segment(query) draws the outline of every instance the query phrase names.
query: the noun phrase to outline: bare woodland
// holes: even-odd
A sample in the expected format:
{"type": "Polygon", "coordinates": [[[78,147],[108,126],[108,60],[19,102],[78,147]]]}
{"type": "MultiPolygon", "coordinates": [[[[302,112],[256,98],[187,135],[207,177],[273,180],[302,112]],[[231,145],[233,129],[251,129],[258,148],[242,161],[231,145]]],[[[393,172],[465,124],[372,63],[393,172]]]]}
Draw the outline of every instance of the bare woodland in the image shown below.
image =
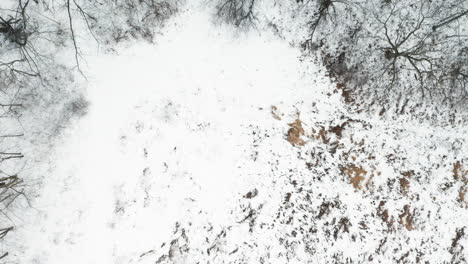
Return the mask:
{"type": "MultiPolygon", "coordinates": [[[[433,106],[464,112],[468,99],[468,2],[464,0],[448,0],[444,1],[416,0],[401,1],[389,0],[290,0],[286,1],[264,0],[214,0],[208,2],[214,9],[215,20],[230,24],[244,31],[255,30],[264,22],[274,24],[259,6],[265,2],[280,8],[289,8],[288,12],[306,29],[307,35],[298,41],[305,56],[310,56],[326,66],[329,75],[336,83],[346,103],[358,109],[382,114],[391,109],[397,113],[411,112],[412,107],[433,106]]],[[[1,205],[0,244],[8,238],[8,234],[14,230],[14,223],[8,220],[9,210],[18,198],[28,202],[27,189],[32,187],[21,179],[21,164],[25,155],[32,155],[21,150],[20,143],[29,133],[21,128],[22,113],[29,105],[34,104],[37,96],[52,87],[66,86],[73,82],[74,72],[85,78],[81,46],[82,35],[91,36],[97,44],[110,51],[120,42],[137,39],[151,42],[155,36],[155,29],[177,12],[180,5],[180,1],[148,0],[62,0],[58,1],[42,0],[10,0],[0,3],[0,123],[0,197],[1,205]],[[56,61],[55,55],[58,51],[74,59],[68,64],[56,61]],[[5,126],[16,127],[9,131],[5,126]]],[[[84,107],[84,103],[69,109],[76,111],[84,107]]],[[[0,252],[0,259],[5,258],[9,252],[0,252]]],[[[343,229],[348,224],[343,222],[343,229]]]]}
{"type": "MultiPolygon", "coordinates": [[[[315,56],[327,66],[330,76],[334,78],[348,101],[353,101],[365,108],[376,105],[383,108],[396,107],[401,111],[409,103],[413,105],[424,104],[439,104],[452,108],[463,107],[467,99],[467,80],[468,49],[467,45],[468,3],[462,0],[438,1],[382,1],[374,0],[368,1],[296,0],[295,7],[288,3],[283,4],[293,10],[294,19],[306,21],[301,25],[308,28],[308,35],[304,36],[301,44],[305,53],[315,56]]],[[[256,7],[267,1],[249,0],[217,0],[216,14],[224,21],[238,27],[254,26],[259,17],[265,17],[256,7]]]]}
{"type": "MultiPolygon", "coordinates": [[[[98,1],[65,0],[60,1],[32,0],[2,1],[0,8],[0,91],[0,105],[2,128],[0,139],[0,198],[1,206],[0,244],[7,238],[8,233],[14,230],[14,221],[10,219],[9,215],[15,202],[20,199],[29,203],[25,189],[34,188],[31,183],[26,183],[20,178],[24,155],[21,150],[21,141],[27,137],[29,131],[24,131],[21,122],[23,113],[30,105],[38,103],[51,104],[48,100],[50,91],[59,91],[73,82],[72,73],[76,70],[83,78],[87,78],[82,70],[82,60],[80,44],[80,36],[91,35],[95,42],[106,49],[112,50],[112,46],[124,40],[137,39],[152,41],[155,28],[162,25],[164,21],[177,11],[176,1],[148,1],[126,0],[98,1]],[[71,64],[58,63],[55,54],[65,51],[73,59],[71,64]]],[[[86,101],[78,101],[67,106],[68,111],[75,114],[83,112],[86,105],[86,101]]],[[[0,259],[7,257],[9,252],[0,252],[0,259]]],[[[59,94],[55,97],[65,96],[59,94]]]]}

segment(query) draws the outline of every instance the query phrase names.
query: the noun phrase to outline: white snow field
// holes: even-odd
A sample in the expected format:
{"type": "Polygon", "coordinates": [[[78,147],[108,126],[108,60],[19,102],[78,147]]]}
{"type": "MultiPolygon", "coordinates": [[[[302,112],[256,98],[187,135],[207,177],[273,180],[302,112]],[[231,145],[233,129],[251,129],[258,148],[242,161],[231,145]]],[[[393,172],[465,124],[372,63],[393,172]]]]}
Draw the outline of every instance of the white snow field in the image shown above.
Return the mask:
{"type": "Polygon", "coordinates": [[[213,24],[208,13],[191,10],[182,12],[170,20],[155,44],[136,43],[115,55],[88,55],[86,59],[90,85],[87,94],[90,105],[88,114],[70,127],[50,155],[50,161],[40,173],[46,174],[39,197],[33,201],[34,210],[18,226],[15,245],[20,251],[13,256],[22,263],[53,264],[208,263],[335,263],[394,263],[399,260],[439,263],[455,261],[467,253],[459,249],[468,245],[466,236],[455,239],[468,222],[465,197],[466,181],[467,135],[463,125],[435,125],[406,118],[373,116],[348,111],[339,92],[320,66],[302,57],[299,50],[268,32],[233,33],[231,28],[213,24]]]}

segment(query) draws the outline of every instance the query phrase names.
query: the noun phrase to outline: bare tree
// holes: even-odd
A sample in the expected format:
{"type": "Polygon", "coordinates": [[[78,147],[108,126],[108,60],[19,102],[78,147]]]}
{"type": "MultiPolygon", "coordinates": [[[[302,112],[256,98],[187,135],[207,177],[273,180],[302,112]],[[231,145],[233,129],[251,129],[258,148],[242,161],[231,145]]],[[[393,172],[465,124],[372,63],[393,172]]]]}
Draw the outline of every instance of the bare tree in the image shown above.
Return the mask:
{"type": "Polygon", "coordinates": [[[244,28],[254,26],[256,18],[254,13],[255,9],[256,0],[222,0],[217,3],[215,8],[217,18],[227,23],[235,26],[240,28],[244,28]]]}
{"type": "Polygon", "coordinates": [[[468,7],[466,1],[457,0],[443,1],[416,0],[408,1],[380,1],[374,0],[350,2],[321,0],[303,4],[314,5],[317,10],[309,21],[310,26],[309,35],[303,46],[306,50],[317,50],[334,78],[347,89],[346,93],[362,106],[400,104],[400,108],[408,102],[423,102],[440,103],[454,107],[468,100],[467,81],[467,50],[468,36],[464,32],[468,24],[468,7]],[[326,17],[330,23],[325,24],[326,17]]]}
{"type": "MultiPolygon", "coordinates": [[[[62,90],[61,86],[71,86],[73,79],[72,68],[84,75],[82,67],[84,61],[80,43],[89,34],[102,46],[111,49],[118,42],[128,39],[143,39],[151,42],[155,36],[154,31],[163,26],[164,22],[177,12],[179,0],[99,0],[93,1],[79,0],[48,1],[44,0],[12,0],[0,7],[0,116],[1,120],[0,147],[0,245],[13,230],[14,222],[8,218],[18,198],[22,198],[29,204],[26,187],[19,174],[22,160],[31,153],[22,153],[18,144],[24,136],[23,127],[19,121],[27,106],[46,100],[50,97],[60,98],[61,94],[51,96],[50,93],[62,90]],[[59,63],[56,59],[56,55],[59,51],[75,57],[71,63],[59,63]],[[13,132],[11,122],[16,122],[18,129],[13,132]]],[[[76,115],[82,115],[87,104],[79,95],[77,100],[70,102],[63,98],[64,110],[76,115]]],[[[4,259],[9,253],[0,252],[0,259],[4,259]]]]}

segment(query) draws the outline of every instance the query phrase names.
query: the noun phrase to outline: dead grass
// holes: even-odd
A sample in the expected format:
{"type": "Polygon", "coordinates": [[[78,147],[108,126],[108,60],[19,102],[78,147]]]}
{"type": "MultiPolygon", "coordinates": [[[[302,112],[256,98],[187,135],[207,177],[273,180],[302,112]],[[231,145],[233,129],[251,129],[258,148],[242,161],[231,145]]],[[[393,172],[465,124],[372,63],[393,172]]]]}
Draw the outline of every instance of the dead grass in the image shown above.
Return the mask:
{"type": "MultiPolygon", "coordinates": [[[[404,205],[403,210],[403,211],[398,217],[398,224],[399,224],[404,227],[409,231],[411,231],[415,229],[414,222],[414,209],[412,213],[409,205],[404,205]]],[[[377,208],[377,214],[387,226],[390,232],[390,229],[391,231],[395,222],[395,221],[394,217],[390,215],[388,211],[385,207],[386,202],[384,201],[380,201],[379,205],[377,208]]]]}
{"type": "Polygon", "coordinates": [[[410,184],[409,180],[403,177],[399,179],[400,187],[403,194],[407,195],[409,188],[410,184]]]}
{"type": "Polygon", "coordinates": [[[387,225],[388,229],[391,229],[393,225],[394,221],[394,219],[393,217],[389,215],[388,210],[384,208],[384,207],[386,203],[385,201],[380,201],[379,205],[377,209],[377,214],[382,220],[387,225]]]}
{"type": "Polygon", "coordinates": [[[350,91],[346,86],[344,83],[337,83],[336,86],[337,90],[341,90],[342,93],[341,94],[345,102],[345,103],[349,104],[354,102],[354,100],[350,91]]]}
{"type": "Polygon", "coordinates": [[[413,217],[414,211],[412,214],[410,211],[410,207],[409,205],[405,205],[403,208],[403,212],[400,216],[399,214],[399,224],[404,226],[408,231],[410,231],[415,229],[413,222],[413,217]]]}
{"type": "Polygon", "coordinates": [[[331,141],[330,140],[328,137],[328,131],[326,131],[324,127],[321,127],[319,131],[318,132],[314,129],[312,129],[312,135],[314,139],[319,140],[323,140],[321,141],[325,144],[327,144],[331,141]]]}
{"type": "Polygon", "coordinates": [[[399,180],[401,192],[406,195],[407,195],[410,188],[410,181],[409,181],[411,177],[415,175],[414,171],[406,171],[401,173],[402,177],[399,180]]]}
{"type": "Polygon", "coordinates": [[[280,114],[277,107],[273,105],[272,107],[271,105],[271,113],[274,119],[279,120],[281,120],[280,114]]]}
{"type": "Polygon", "coordinates": [[[291,143],[294,146],[305,146],[305,141],[301,138],[306,134],[302,125],[302,121],[300,119],[296,119],[295,122],[288,124],[290,128],[287,133],[287,141],[291,143]]]}
{"type": "Polygon", "coordinates": [[[362,189],[362,183],[365,179],[367,172],[362,166],[357,166],[353,164],[350,165],[342,169],[342,172],[346,174],[349,178],[351,183],[355,189],[360,190],[362,189]]]}
{"type": "Polygon", "coordinates": [[[468,170],[465,169],[463,165],[460,161],[458,161],[454,164],[453,169],[453,176],[456,181],[460,181],[461,183],[460,190],[459,188],[458,195],[458,200],[464,207],[468,208],[468,202],[466,199],[466,194],[468,191],[468,170]]]}
{"type": "Polygon", "coordinates": [[[468,201],[466,201],[466,197],[467,189],[468,189],[466,185],[465,185],[461,187],[460,188],[458,198],[460,202],[461,203],[466,207],[468,208],[468,201]]]}
{"type": "Polygon", "coordinates": [[[459,180],[466,181],[466,178],[468,174],[468,171],[464,169],[463,164],[459,161],[458,161],[454,164],[453,169],[453,173],[454,179],[458,181],[459,180]]]}

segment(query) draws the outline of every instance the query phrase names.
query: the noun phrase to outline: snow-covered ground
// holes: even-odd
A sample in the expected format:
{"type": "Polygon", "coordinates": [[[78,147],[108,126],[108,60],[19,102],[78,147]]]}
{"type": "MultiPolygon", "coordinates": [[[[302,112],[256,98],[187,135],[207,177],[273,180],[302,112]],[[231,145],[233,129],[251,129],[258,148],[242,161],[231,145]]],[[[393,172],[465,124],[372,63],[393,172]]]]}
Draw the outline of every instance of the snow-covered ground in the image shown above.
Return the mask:
{"type": "Polygon", "coordinates": [[[301,57],[299,50],[269,32],[233,33],[230,28],[213,24],[207,12],[189,10],[181,13],[170,20],[154,45],[138,43],[116,55],[90,55],[86,58],[90,83],[87,95],[90,105],[87,114],[64,133],[40,172],[45,175],[40,196],[33,201],[34,209],[21,223],[15,236],[17,252],[12,256],[22,263],[52,264],[195,263],[379,263],[393,263],[397,261],[441,263],[463,261],[467,240],[465,227],[468,222],[467,202],[468,150],[466,128],[458,124],[440,126],[413,121],[404,117],[373,116],[347,111],[339,92],[320,66],[301,57]]]}

